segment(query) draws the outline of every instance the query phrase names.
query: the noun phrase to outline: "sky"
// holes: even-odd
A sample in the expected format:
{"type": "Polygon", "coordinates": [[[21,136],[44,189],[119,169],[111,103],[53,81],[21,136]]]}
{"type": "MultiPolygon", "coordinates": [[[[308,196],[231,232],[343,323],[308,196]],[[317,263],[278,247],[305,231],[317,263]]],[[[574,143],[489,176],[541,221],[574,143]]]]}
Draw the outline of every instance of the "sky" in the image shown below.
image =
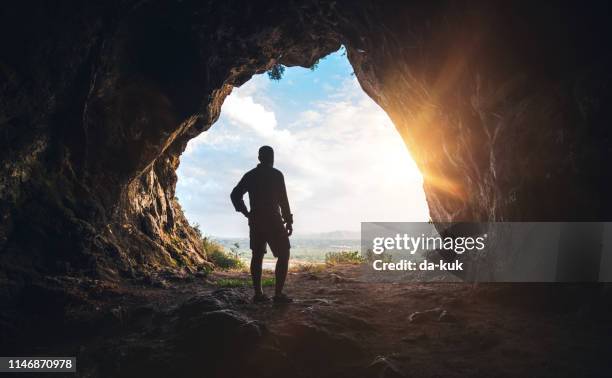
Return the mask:
{"type": "Polygon", "coordinates": [[[191,140],[181,157],[176,194],[190,223],[199,225],[204,235],[219,237],[248,237],[248,226],[244,217],[233,209],[228,195],[244,173],[256,166],[259,146],[270,145],[275,149],[275,167],[283,172],[294,219],[295,235],[340,231],[360,231],[360,222],[428,221],[429,216],[422,184],[422,177],[396,129],[384,111],[363,92],[356,79],[343,49],[322,59],[314,70],[298,67],[286,68],[282,80],[271,81],[266,74],[257,75],[229,95],[224,102],[219,119],[208,131],[191,140]]]}

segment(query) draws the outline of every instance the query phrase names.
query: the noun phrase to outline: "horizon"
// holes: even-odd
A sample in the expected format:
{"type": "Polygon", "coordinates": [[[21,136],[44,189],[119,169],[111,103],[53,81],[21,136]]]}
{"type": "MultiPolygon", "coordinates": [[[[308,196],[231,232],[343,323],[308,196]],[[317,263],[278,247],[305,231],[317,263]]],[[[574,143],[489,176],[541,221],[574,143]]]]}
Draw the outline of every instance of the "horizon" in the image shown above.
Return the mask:
{"type": "MultiPolygon", "coordinates": [[[[330,230],[332,231],[314,232],[296,232],[290,237],[295,238],[315,238],[315,236],[319,236],[321,239],[325,235],[329,235],[337,233],[354,234],[356,238],[360,238],[361,231],[349,230],[330,230]]],[[[215,239],[248,239],[249,235],[221,235],[205,234],[204,237],[209,237],[215,239]]],[[[355,240],[352,238],[347,238],[347,240],[355,240]]],[[[341,237],[337,239],[342,239],[341,237]]]]}

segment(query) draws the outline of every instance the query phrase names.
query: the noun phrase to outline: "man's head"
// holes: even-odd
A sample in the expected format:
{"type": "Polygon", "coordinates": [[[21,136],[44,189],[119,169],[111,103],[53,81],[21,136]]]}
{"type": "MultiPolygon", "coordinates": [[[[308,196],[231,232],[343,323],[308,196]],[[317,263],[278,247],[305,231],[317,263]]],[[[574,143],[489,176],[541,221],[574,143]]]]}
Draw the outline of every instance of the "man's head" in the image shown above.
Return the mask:
{"type": "Polygon", "coordinates": [[[263,164],[271,166],[273,166],[274,160],[274,152],[271,146],[261,146],[259,150],[258,157],[259,161],[263,164]]]}

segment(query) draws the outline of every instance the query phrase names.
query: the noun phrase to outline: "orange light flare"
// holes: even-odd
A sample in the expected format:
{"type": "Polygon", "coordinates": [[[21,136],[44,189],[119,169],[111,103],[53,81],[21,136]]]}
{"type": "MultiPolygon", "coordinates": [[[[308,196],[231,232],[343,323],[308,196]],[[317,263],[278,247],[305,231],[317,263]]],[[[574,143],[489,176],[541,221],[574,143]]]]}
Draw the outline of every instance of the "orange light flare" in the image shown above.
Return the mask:
{"type": "Polygon", "coordinates": [[[456,182],[452,180],[442,176],[425,173],[423,171],[424,186],[429,186],[436,190],[441,191],[454,197],[461,200],[465,200],[467,196],[461,185],[456,182]]]}
{"type": "Polygon", "coordinates": [[[474,74],[470,69],[470,64],[478,50],[480,35],[470,38],[462,38],[460,43],[454,46],[446,54],[435,75],[428,75],[424,72],[414,71],[410,72],[400,68],[388,76],[385,84],[397,95],[390,101],[388,108],[396,110],[389,113],[423,177],[424,186],[444,193],[464,202],[468,197],[462,183],[452,175],[445,175],[444,165],[452,171],[457,163],[453,154],[444,150],[445,141],[451,144],[460,137],[460,126],[453,122],[460,122],[464,104],[457,100],[471,91],[470,85],[476,85],[474,74]]]}

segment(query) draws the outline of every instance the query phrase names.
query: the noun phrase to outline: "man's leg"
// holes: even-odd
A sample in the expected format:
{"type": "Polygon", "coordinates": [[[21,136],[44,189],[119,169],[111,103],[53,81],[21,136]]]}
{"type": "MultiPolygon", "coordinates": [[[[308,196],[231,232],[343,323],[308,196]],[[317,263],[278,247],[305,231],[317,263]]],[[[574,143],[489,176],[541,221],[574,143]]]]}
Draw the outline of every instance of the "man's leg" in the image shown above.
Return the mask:
{"type": "Polygon", "coordinates": [[[277,254],[278,258],[277,259],[275,271],[275,296],[280,297],[282,293],[288,271],[289,256],[290,254],[289,249],[282,252],[277,254]]]}
{"type": "Polygon", "coordinates": [[[288,271],[289,260],[290,256],[290,244],[287,232],[282,224],[280,224],[279,230],[271,237],[268,244],[269,244],[273,254],[277,259],[275,274],[275,294],[274,301],[277,303],[291,303],[292,299],[283,294],[283,290],[288,271]]]}
{"type": "Polygon", "coordinates": [[[262,288],[262,269],[263,259],[266,252],[266,243],[265,239],[260,232],[257,232],[250,223],[250,246],[252,253],[250,268],[252,278],[254,293],[254,302],[263,302],[268,299],[264,294],[262,288]]]}
{"type": "Polygon", "coordinates": [[[262,265],[264,256],[264,252],[256,249],[252,249],[252,255],[250,267],[251,276],[252,276],[253,287],[255,292],[255,296],[262,296],[263,294],[261,279],[262,277],[262,265]]]}

